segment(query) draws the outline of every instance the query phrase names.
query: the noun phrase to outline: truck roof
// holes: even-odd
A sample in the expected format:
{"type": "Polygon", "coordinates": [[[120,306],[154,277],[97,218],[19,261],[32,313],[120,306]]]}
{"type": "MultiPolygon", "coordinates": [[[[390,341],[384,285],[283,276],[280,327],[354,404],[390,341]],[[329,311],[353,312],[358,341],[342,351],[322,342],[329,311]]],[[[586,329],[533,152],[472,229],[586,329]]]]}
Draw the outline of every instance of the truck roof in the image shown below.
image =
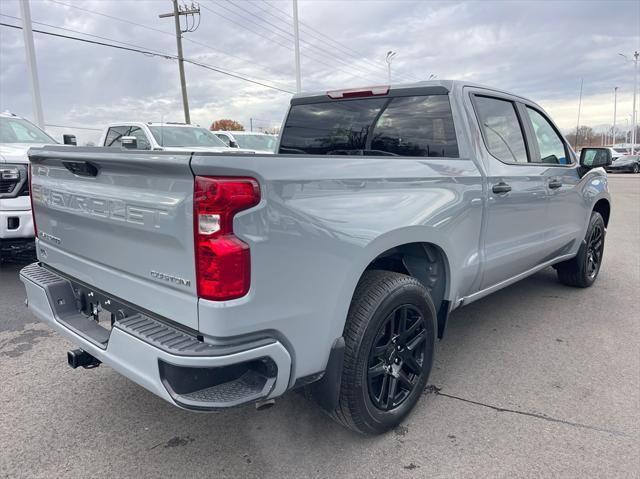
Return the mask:
{"type": "Polygon", "coordinates": [[[298,94],[294,94],[292,98],[292,103],[304,102],[304,100],[326,98],[328,93],[348,90],[352,91],[365,90],[373,88],[388,88],[389,92],[401,90],[415,90],[415,94],[419,94],[421,90],[425,90],[424,93],[438,91],[443,94],[466,87],[480,88],[510,95],[530,102],[532,101],[512,92],[481,84],[462,80],[453,80],[439,79],[437,80],[429,80],[411,83],[369,86],[343,88],[327,91],[303,92],[298,94]]]}

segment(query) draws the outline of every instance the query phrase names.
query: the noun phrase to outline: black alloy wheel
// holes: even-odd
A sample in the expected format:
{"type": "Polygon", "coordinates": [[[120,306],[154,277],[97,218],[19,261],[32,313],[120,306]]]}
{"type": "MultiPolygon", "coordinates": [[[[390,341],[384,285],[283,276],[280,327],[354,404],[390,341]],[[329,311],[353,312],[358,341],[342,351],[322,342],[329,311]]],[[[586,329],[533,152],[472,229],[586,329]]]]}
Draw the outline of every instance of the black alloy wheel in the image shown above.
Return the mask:
{"type": "Polygon", "coordinates": [[[590,280],[594,280],[600,268],[602,259],[604,246],[604,230],[601,224],[594,224],[587,244],[586,263],[586,272],[590,280]]]}
{"type": "Polygon", "coordinates": [[[394,409],[401,405],[411,393],[419,382],[420,377],[423,373],[424,349],[424,343],[427,338],[425,317],[414,306],[406,304],[398,307],[387,316],[380,327],[370,351],[367,371],[368,392],[372,403],[380,410],[387,411],[394,409]]]}

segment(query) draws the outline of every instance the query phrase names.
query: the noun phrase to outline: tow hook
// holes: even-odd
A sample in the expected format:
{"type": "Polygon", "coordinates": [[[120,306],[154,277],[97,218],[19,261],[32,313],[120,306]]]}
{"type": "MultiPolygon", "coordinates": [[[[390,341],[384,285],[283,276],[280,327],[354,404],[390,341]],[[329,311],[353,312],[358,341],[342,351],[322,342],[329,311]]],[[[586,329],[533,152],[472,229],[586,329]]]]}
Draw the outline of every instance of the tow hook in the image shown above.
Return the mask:
{"type": "Polygon", "coordinates": [[[86,369],[94,368],[100,365],[101,361],[96,358],[85,351],[81,349],[75,349],[67,352],[68,365],[72,368],[75,369],[81,366],[86,369]]]}

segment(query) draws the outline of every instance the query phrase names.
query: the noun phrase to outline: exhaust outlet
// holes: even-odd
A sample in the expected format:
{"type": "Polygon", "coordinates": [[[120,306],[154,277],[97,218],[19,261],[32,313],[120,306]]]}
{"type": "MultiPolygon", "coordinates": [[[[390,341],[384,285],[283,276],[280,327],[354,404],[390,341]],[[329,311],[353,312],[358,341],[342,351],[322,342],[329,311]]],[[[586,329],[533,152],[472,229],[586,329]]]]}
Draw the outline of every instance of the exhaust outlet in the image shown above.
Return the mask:
{"type": "Polygon", "coordinates": [[[81,366],[86,369],[94,368],[100,365],[101,361],[96,358],[85,351],[81,349],[75,349],[67,352],[68,365],[72,368],[75,369],[81,366]]]}
{"type": "Polygon", "coordinates": [[[256,402],[255,405],[257,411],[262,411],[270,408],[274,406],[275,404],[275,399],[264,399],[266,400],[261,400],[256,402]]]}

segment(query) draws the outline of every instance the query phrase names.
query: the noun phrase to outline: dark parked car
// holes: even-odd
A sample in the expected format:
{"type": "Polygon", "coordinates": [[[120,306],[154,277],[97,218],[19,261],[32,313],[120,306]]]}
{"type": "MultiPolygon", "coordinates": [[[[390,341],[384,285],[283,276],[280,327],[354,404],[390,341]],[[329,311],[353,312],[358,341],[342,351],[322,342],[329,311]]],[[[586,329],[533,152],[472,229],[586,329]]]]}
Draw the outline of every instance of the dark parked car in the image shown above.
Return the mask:
{"type": "Polygon", "coordinates": [[[640,173],[640,155],[625,155],[618,158],[612,162],[612,164],[606,167],[606,171],[610,173],[615,172],[623,172],[640,173]]]}

